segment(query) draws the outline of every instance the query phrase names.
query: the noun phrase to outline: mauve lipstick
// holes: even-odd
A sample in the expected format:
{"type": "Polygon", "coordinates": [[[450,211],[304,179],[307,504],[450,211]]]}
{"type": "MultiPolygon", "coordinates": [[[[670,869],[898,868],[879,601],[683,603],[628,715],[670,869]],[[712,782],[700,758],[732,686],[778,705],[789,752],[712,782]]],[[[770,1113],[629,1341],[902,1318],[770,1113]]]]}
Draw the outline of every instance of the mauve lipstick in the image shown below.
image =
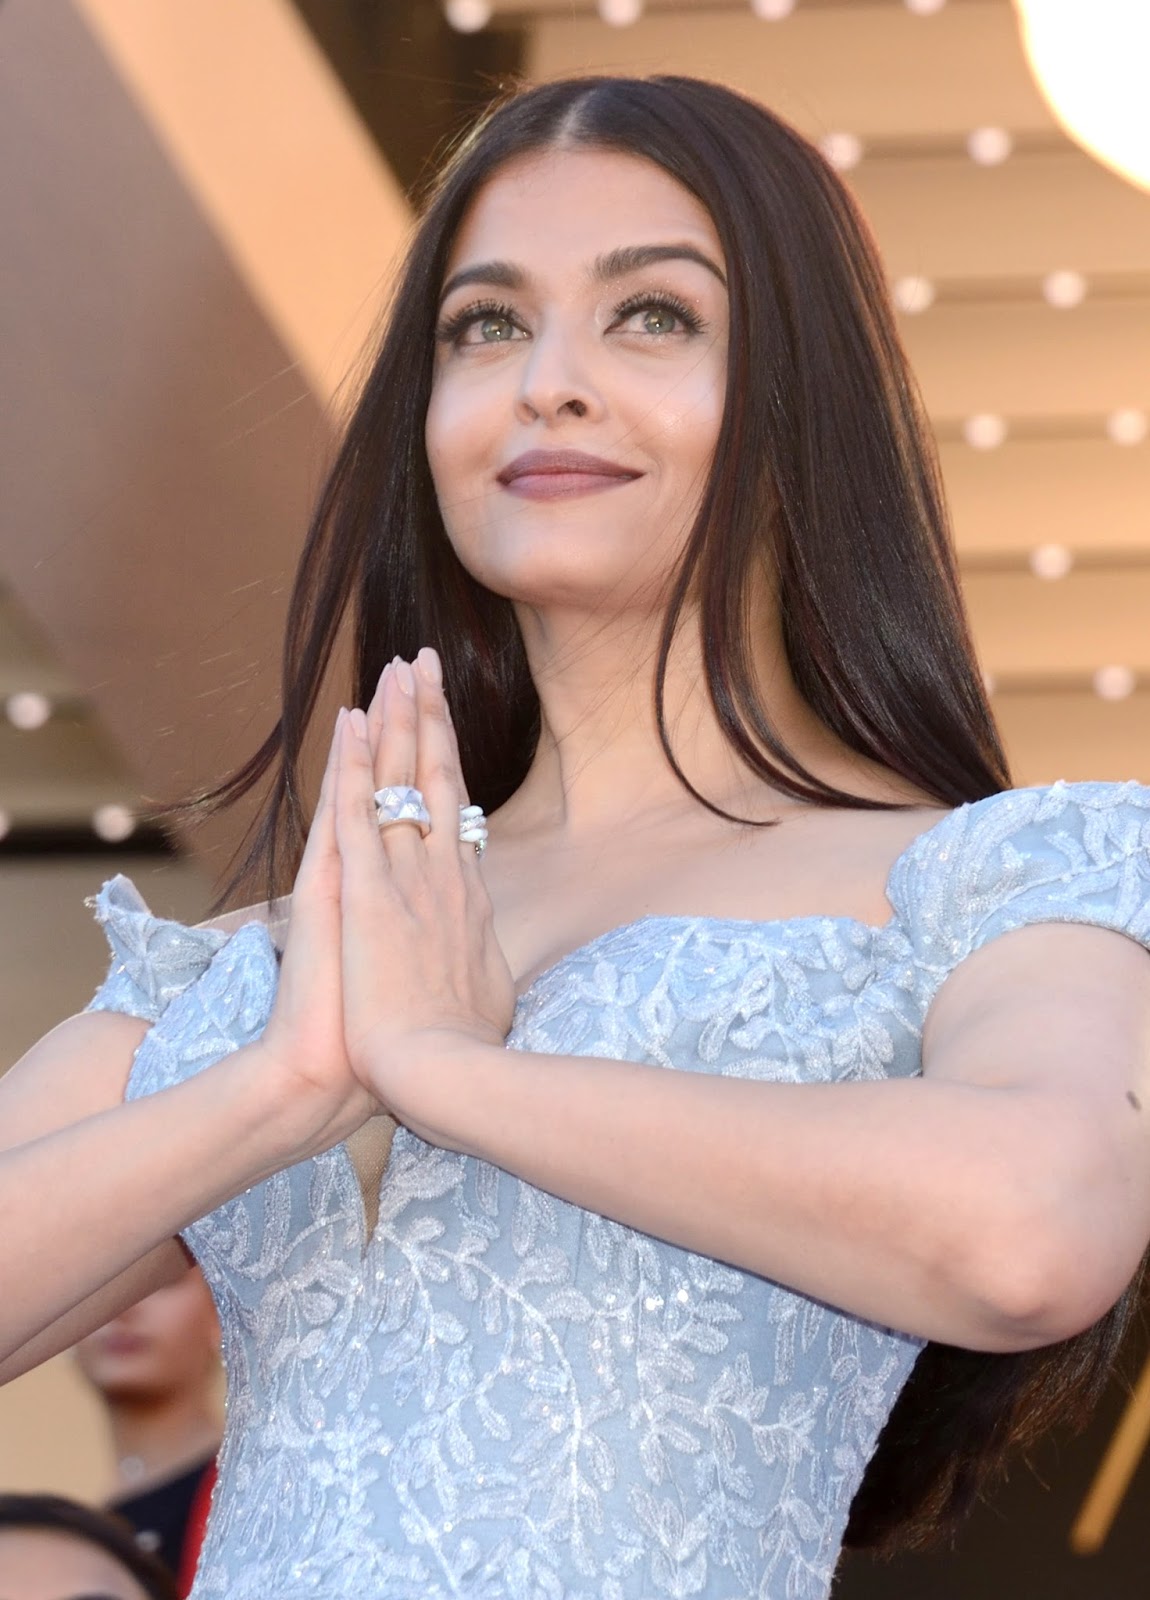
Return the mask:
{"type": "Polygon", "coordinates": [[[501,485],[513,494],[532,499],[566,498],[619,486],[637,479],[643,473],[575,449],[535,449],[519,455],[497,475],[501,485]]]}

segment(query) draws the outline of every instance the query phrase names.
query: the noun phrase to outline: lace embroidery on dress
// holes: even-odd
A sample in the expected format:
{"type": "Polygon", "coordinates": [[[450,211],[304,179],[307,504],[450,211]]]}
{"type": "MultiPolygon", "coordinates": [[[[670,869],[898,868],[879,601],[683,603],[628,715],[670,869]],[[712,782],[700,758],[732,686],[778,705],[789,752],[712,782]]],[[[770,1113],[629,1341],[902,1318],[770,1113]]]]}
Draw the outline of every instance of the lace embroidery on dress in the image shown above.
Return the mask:
{"type": "MultiPolygon", "coordinates": [[[[582,1210],[479,1161],[435,1149],[401,1128],[381,1187],[378,1226],[367,1240],[355,1174],[342,1147],[284,1171],[205,1217],[186,1232],[221,1306],[230,1394],[227,1438],[194,1600],[385,1596],[394,1600],[646,1600],[826,1600],[851,1499],[885,1419],[922,1343],[582,1210]]],[[[925,1009],[948,972],[982,942],[1029,921],[1097,922],[1150,943],[1150,793],[1135,786],[1061,786],[994,797],[951,814],[903,853],[890,878],[894,922],[879,930],[847,919],[808,918],[776,923],[656,917],[607,933],[554,966],[520,1000],[508,1048],[640,1060],[665,1068],[796,1083],[916,1075],[925,1009]]],[[[149,918],[127,880],[113,880],[96,900],[116,957],[100,1002],[131,1002],[130,980],[157,1016],[136,1057],[129,1094],[155,1093],[259,1035],[274,999],[276,958],[265,928],[251,923],[223,940],[149,918]]]]}

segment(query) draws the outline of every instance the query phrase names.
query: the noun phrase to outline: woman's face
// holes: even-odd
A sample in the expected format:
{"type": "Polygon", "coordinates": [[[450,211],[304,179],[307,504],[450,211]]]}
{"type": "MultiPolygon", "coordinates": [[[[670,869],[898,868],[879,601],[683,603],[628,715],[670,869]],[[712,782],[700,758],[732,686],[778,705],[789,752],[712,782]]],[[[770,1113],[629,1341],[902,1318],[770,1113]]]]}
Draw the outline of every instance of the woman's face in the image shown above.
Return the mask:
{"type": "Polygon", "coordinates": [[[220,1331],[211,1295],[199,1269],[190,1270],[175,1283],[156,1291],[75,1345],[75,1356],[87,1379],[109,1399],[157,1400],[200,1385],[216,1368],[220,1331]]]}
{"type": "Polygon", "coordinates": [[[425,429],[428,456],[447,533],[464,566],[484,585],[508,598],[541,607],[627,611],[657,607],[697,510],[714,452],[723,413],[728,325],[725,265],[713,221],[699,201],[654,163],[625,153],[585,148],[551,150],[509,162],[480,191],[462,223],[450,257],[438,330],[434,383],[425,429]]]}

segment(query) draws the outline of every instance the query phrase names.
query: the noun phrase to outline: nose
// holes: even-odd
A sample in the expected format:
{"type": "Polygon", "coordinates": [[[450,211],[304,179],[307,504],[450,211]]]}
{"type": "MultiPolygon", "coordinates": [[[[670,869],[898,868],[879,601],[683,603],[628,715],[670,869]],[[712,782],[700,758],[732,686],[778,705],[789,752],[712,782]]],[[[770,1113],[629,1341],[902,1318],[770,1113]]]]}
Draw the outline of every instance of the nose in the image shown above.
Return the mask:
{"type": "Polygon", "coordinates": [[[601,416],[604,402],[591,375],[586,354],[578,349],[576,338],[558,326],[537,332],[521,371],[521,379],[516,401],[516,410],[519,420],[530,422],[540,419],[550,423],[572,416],[580,418],[601,416]]]}

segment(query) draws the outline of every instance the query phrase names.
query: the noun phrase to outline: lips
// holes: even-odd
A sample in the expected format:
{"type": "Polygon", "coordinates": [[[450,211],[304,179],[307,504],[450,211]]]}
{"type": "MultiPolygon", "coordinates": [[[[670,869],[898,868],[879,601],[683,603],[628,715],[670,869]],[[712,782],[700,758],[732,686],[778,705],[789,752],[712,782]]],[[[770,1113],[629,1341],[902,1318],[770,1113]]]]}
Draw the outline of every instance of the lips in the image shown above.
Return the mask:
{"type": "Polygon", "coordinates": [[[509,493],[517,497],[537,501],[558,501],[614,490],[634,481],[644,474],[614,462],[576,450],[530,450],[518,457],[498,474],[498,481],[509,493]]]}
{"type": "Polygon", "coordinates": [[[101,1351],[105,1356],[120,1357],[132,1357],[148,1349],[148,1339],[138,1335],[124,1332],[106,1333],[100,1344],[101,1351]]]}

